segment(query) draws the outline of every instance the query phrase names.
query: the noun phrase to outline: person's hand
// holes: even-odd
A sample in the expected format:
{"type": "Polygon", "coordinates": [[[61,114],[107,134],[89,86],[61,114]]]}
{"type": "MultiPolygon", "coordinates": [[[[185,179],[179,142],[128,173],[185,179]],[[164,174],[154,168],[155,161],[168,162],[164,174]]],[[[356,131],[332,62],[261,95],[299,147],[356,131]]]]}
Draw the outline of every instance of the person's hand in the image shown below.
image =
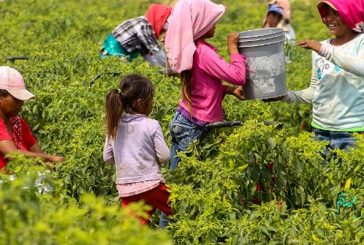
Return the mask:
{"type": "Polygon", "coordinates": [[[61,156],[51,155],[46,154],[44,157],[44,163],[43,161],[44,166],[46,166],[49,170],[54,171],[56,170],[56,163],[64,162],[65,158],[61,156]]]}
{"type": "Polygon", "coordinates": [[[240,53],[238,51],[238,41],[239,33],[233,32],[234,33],[229,33],[227,37],[227,41],[228,49],[230,54],[236,54],[240,53]]]}
{"type": "Polygon", "coordinates": [[[244,94],[243,87],[241,86],[237,86],[233,91],[233,93],[232,94],[237,98],[241,100],[244,100],[245,99],[244,94]]]}
{"type": "Polygon", "coordinates": [[[165,41],[166,35],[165,37],[165,32],[160,34],[160,39],[162,44],[165,45],[165,41]]]}
{"type": "Polygon", "coordinates": [[[319,52],[319,51],[321,47],[321,43],[315,40],[302,40],[298,42],[298,46],[302,48],[314,50],[314,51],[319,52]]]}
{"type": "Polygon", "coordinates": [[[53,163],[59,163],[64,161],[65,159],[64,157],[60,156],[53,155],[49,155],[47,158],[47,161],[53,163]]]}

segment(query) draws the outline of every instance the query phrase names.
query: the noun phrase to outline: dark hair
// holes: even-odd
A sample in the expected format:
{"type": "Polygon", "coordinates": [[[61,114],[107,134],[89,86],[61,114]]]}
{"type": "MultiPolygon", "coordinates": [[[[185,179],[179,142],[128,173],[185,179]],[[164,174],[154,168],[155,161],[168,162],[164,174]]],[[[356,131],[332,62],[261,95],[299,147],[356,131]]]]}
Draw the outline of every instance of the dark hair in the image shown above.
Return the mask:
{"type": "Polygon", "coordinates": [[[141,99],[145,102],[149,101],[153,97],[154,93],[154,86],[150,80],[140,75],[136,74],[132,74],[123,78],[120,82],[120,89],[113,89],[108,93],[106,97],[105,110],[106,111],[105,122],[107,131],[107,135],[112,138],[116,136],[118,127],[119,121],[123,112],[131,113],[135,113],[135,104],[136,100],[141,99]]]}
{"type": "Polygon", "coordinates": [[[9,93],[7,90],[0,89],[0,97],[7,96],[9,93]]]}

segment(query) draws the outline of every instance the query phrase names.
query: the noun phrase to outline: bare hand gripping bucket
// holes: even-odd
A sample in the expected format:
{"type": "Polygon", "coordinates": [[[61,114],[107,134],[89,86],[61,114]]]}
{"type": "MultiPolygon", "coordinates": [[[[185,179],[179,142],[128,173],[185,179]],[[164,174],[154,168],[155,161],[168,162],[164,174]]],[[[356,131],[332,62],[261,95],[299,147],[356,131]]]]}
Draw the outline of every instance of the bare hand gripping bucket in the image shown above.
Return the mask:
{"type": "Polygon", "coordinates": [[[278,97],[286,94],[287,91],[285,69],[285,61],[284,46],[285,36],[283,30],[279,28],[265,28],[263,29],[257,29],[240,32],[239,39],[239,53],[244,55],[247,59],[247,82],[244,86],[244,95],[246,99],[266,99],[278,97]]]}

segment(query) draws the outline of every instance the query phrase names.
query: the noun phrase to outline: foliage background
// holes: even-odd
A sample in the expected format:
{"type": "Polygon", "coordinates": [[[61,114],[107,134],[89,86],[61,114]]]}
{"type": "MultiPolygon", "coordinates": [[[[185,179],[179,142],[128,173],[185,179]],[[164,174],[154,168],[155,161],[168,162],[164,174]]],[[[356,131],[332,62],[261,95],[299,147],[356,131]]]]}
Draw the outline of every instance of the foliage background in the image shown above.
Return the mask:
{"type": "MultiPolygon", "coordinates": [[[[66,236],[77,244],[91,242],[97,236],[103,236],[101,243],[129,242],[134,245],[154,241],[173,242],[179,244],[214,244],[218,243],[239,244],[297,244],[313,243],[334,244],[359,244],[364,242],[363,219],[363,172],[364,146],[360,136],[358,147],[349,153],[337,152],[337,157],[324,161],[320,154],[323,144],[314,141],[310,132],[311,109],[310,105],[247,101],[241,102],[228,97],[224,103],[227,120],[244,120],[242,127],[213,130],[185,156],[178,170],[173,173],[164,172],[173,188],[172,199],[177,213],[168,233],[140,227],[126,215],[121,217],[114,181],[114,168],[102,162],[102,150],[104,138],[103,119],[103,102],[108,89],[116,87],[122,76],[132,72],[140,73],[150,78],[156,87],[152,117],[160,121],[166,137],[169,143],[168,124],[173,115],[179,99],[179,78],[165,76],[139,58],[134,63],[121,63],[117,58],[99,59],[99,51],[104,37],[123,20],[143,14],[152,1],[111,0],[107,1],[85,0],[76,1],[34,0],[6,0],[0,3],[0,64],[17,68],[24,76],[29,89],[37,95],[36,99],[26,103],[21,114],[30,124],[43,149],[48,152],[65,156],[68,162],[57,167],[55,172],[49,173],[50,183],[60,190],[50,194],[38,195],[36,189],[18,189],[37,178],[25,174],[46,170],[21,167],[38,164],[23,158],[10,163],[20,182],[12,181],[4,174],[0,192],[1,216],[0,237],[11,244],[25,241],[48,244],[61,243],[66,236]],[[336,208],[337,195],[345,189],[350,199],[356,196],[356,204],[350,208],[343,208],[338,215],[336,208]],[[120,235],[124,228],[125,240],[113,240],[118,231],[120,235]],[[14,56],[24,56],[29,59],[12,61],[14,56]],[[21,237],[16,231],[28,227],[21,237]],[[56,214],[68,221],[54,219],[56,214]],[[132,235],[137,236],[138,242],[131,240],[132,235]],[[277,124],[283,125],[283,129],[277,130],[277,124]],[[114,233],[109,227],[116,227],[114,233]]],[[[259,28],[265,15],[266,1],[258,0],[233,1],[235,0],[218,1],[228,7],[226,13],[218,24],[215,38],[210,40],[227,60],[226,36],[228,32],[259,28]]],[[[293,17],[292,22],[298,40],[306,38],[321,40],[329,37],[315,7],[316,1],[292,0],[293,17]]],[[[311,57],[308,51],[293,47],[292,63],[286,65],[288,89],[297,90],[308,86],[311,73],[311,57]]]]}

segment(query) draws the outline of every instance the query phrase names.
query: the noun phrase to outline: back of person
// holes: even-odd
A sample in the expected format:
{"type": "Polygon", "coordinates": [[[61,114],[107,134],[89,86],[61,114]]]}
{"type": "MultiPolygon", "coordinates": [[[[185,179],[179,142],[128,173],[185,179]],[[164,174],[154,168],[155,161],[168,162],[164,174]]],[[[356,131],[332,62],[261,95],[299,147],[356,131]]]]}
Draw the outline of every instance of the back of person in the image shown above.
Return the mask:
{"type": "Polygon", "coordinates": [[[182,151],[186,150],[193,140],[200,138],[206,124],[223,120],[222,100],[225,94],[230,94],[242,99],[242,86],[245,82],[246,75],[245,58],[239,54],[237,46],[238,33],[229,33],[227,39],[228,47],[231,63],[226,62],[222,57],[218,55],[216,48],[206,42],[206,39],[214,37],[217,20],[225,13],[225,7],[207,0],[180,0],[175,6],[170,21],[171,25],[166,34],[166,40],[165,44],[169,61],[171,66],[175,71],[180,73],[182,88],[182,98],[176,113],[170,124],[170,130],[172,139],[171,162],[171,169],[175,169],[180,159],[175,155],[176,151],[182,151]],[[223,85],[222,80],[232,84],[233,85],[223,85]]]}
{"type": "Polygon", "coordinates": [[[168,23],[167,21],[172,11],[171,7],[161,4],[151,4],[148,9],[145,15],[126,20],[120,24],[106,37],[101,50],[101,57],[103,58],[107,56],[116,56],[120,58],[124,61],[130,61],[137,57],[139,53],[151,65],[159,66],[161,71],[170,75],[171,71],[167,65],[164,51],[158,40],[163,32],[165,32],[168,27],[168,23]]]}
{"type": "MultiPolygon", "coordinates": [[[[159,159],[156,158],[154,142],[157,132],[160,128],[159,122],[149,118],[145,115],[141,114],[134,114],[124,113],[120,121],[118,132],[114,140],[111,141],[116,165],[117,181],[119,184],[158,179],[164,181],[163,177],[161,176],[159,159]]],[[[169,158],[169,154],[162,156],[161,162],[166,162],[169,158]]]]}
{"type": "MultiPolygon", "coordinates": [[[[192,116],[199,118],[204,119],[204,121],[211,121],[211,122],[216,120],[221,121],[223,120],[223,115],[219,112],[222,112],[222,103],[218,103],[223,100],[224,94],[223,84],[221,83],[220,79],[212,76],[211,73],[206,72],[206,58],[203,56],[209,53],[216,54],[215,49],[202,41],[196,42],[196,50],[193,61],[194,65],[192,69],[192,76],[197,82],[191,83],[191,99],[193,107],[192,108],[192,116]]],[[[187,104],[186,106],[182,101],[181,105],[187,108],[187,104]]]]}
{"type": "Polygon", "coordinates": [[[115,28],[112,32],[112,34],[114,37],[127,52],[130,53],[134,51],[138,51],[143,55],[149,53],[154,53],[159,51],[160,47],[154,35],[153,30],[146,18],[144,16],[140,16],[132,19],[127,20],[123,22],[115,28]]]}
{"type": "MultiPolygon", "coordinates": [[[[245,80],[245,64],[237,62],[234,67],[223,60],[217,53],[215,48],[203,40],[198,40],[196,43],[196,50],[193,57],[192,77],[193,81],[191,83],[191,112],[192,116],[206,122],[215,122],[223,120],[223,114],[222,101],[225,95],[225,85],[220,81],[223,80],[228,81],[237,85],[243,84],[245,80]],[[221,64],[217,64],[216,61],[221,62],[221,64]]],[[[188,110],[186,103],[182,99],[180,106],[188,110]]]]}
{"type": "Polygon", "coordinates": [[[116,185],[121,201],[122,208],[132,203],[142,201],[153,208],[147,212],[148,217],[138,217],[142,224],[146,224],[156,208],[168,215],[174,214],[169,204],[169,190],[165,183],[160,171],[160,165],[167,162],[169,158],[169,149],[165,142],[159,122],[147,117],[151,112],[153,104],[154,87],[150,80],[139,75],[134,74],[125,77],[120,83],[119,89],[113,89],[108,93],[105,104],[106,116],[105,120],[107,132],[103,154],[104,161],[115,164],[117,178],[116,179],[116,185]]]}
{"type": "MultiPolygon", "coordinates": [[[[180,161],[177,152],[186,150],[194,140],[198,140],[206,130],[206,124],[214,122],[223,121],[222,101],[225,94],[230,94],[242,99],[242,86],[245,82],[246,74],[245,61],[245,57],[239,54],[237,46],[238,37],[238,33],[229,33],[227,37],[228,48],[230,55],[230,63],[226,62],[222,57],[218,55],[217,50],[211,45],[204,40],[214,37],[217,20],[225,13],[225,7],[208,0],[181,0],[176,3],[173,13],[170,18],[170,26],[166,34],[165,45],[169,62],[172,69],[180,74],[182,86],[182,98],[175,114],[170,124],[170,130],[172,141],[170,170],[176,169],[180,161]],[[228,86],[222,84],[222,80],[235,85],[228,86]]],[[[160,225],[162,227],[166,226],[168,222],[162,213],[160,225]]]]}

